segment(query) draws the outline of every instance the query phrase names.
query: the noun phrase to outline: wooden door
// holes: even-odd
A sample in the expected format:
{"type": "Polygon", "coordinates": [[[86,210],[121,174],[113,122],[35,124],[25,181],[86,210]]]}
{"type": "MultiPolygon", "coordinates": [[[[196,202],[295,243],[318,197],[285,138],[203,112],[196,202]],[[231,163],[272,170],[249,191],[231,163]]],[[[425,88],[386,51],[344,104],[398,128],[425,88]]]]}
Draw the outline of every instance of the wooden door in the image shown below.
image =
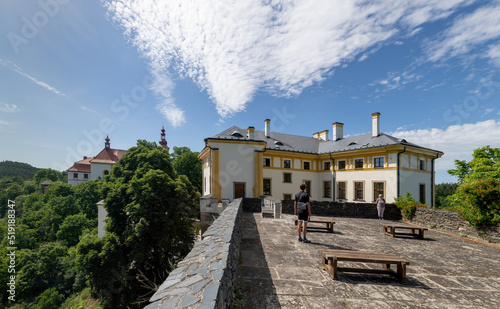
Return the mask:
{"type": "Polygon", "coordinates": [[[234,199],[241,198],[245,197],[245,183],[234,183],[234,199]]]}

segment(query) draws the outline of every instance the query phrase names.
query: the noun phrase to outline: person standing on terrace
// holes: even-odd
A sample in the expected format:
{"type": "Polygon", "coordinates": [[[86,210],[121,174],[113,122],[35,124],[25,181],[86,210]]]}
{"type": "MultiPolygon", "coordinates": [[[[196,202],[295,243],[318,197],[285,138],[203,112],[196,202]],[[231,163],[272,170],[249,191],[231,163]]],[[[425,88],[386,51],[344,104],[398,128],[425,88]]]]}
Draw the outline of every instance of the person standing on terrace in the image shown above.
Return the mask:
{"type": "Polygon", "coordinates": [[[309,196],[307,192],[305,192],[306,186],[305,184],[300,184],[300,191],[295,195],[294,210],[295,213],[298,217],[297,232],[298,230],[298,241],[306,243],[310,243],[306,236],[307,232],[307,223],[311,214],[311,209],[309,201],[309,196]],[[302,239],[301,232],[303,229],[303,237],[302,239]]]}

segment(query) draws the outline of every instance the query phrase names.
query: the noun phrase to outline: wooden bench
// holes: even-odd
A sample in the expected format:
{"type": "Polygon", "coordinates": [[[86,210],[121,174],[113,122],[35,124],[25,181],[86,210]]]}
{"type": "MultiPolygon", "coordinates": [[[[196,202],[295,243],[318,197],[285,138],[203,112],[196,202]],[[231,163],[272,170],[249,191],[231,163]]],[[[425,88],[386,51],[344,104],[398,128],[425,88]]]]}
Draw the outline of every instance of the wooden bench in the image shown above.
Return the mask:
{"type": "Polygon", "coordinates": [[[398,236],[412,236],[421,239],[425,238],[424,237],[424,231],[428,229],[426,228],[407,226],[387,225],[383,225],[383,230],[385,235],[388,235],[393,237],[398,236]],[[396,233],[396,229],[403,230],[407,230],[411,231],[409,233],[397,232],[396,233]],[[415,232],[417,231],[418,233],[415,232]]]}
{"type": "Polygon", "coordinates": [[[409,265],[409,261],[389,253],[367,252],[344,250],[329,250],[322,250],[322,266],[333,279],[338,279],[337,271],[348,272],[370,273],[381,274],[387,274],[396,278],[400,283],[405,284],[406,282],[406,266],[409,265]],[[375,263],[382,264],[382,269],[357,268],[347,267],[338,267],[338,261],[369,263],[375,263]],[[390,264],[396,264],[396,272],[390,268],[390,264]]]}
{"type": "MultiPolygon", "coordinates": [[[[309,227],[314,228],[321,228],[325,229],[329,232],[333,233],[334,231],[334,226],[335,222],[333,220],[329,219],[310,219],[312,220],[308,221],[308,229],[309,227]],[[326,227],[324,227],[310,226],[309,223],[322,223],[326,224],[326,227]]],[[[298,219],[295,219],[295,226],[299,225],[298,224],[298,219]]]]}

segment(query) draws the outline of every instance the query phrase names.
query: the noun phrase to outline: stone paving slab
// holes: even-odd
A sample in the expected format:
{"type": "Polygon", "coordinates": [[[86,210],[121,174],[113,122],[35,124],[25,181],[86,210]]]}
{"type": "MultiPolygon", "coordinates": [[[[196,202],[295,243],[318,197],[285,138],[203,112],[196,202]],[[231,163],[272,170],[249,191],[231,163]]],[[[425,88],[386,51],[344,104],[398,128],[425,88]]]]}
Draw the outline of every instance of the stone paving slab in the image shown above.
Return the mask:
{"type": "MultiPolygon", "coordinates": [[[[423,240],[410,237],[391,237],[383,234],[382,224],[404,224],[406,223],[385,220],[335,217],[335,233],[310,228],[308,234],[311,244],[299,243],[293,220],[296,216],[282,215],[282,219],[262,218],[260,213],[244,213],[241,251],[239,288],[243,293],[246,308],[467,308],[500,308],[500,247],[479,242],[429,229],[423,240]],[[407,284],[401,284],[395,279],[389,276],[375,274],[339,273],[339,280],[333,280],[321,267],[321,249],[337,249],[393,253],[410,261],[407,271],[407,284]]],[[[366,263],[362,267],[375,268],[381,265],[366,263]]]]}

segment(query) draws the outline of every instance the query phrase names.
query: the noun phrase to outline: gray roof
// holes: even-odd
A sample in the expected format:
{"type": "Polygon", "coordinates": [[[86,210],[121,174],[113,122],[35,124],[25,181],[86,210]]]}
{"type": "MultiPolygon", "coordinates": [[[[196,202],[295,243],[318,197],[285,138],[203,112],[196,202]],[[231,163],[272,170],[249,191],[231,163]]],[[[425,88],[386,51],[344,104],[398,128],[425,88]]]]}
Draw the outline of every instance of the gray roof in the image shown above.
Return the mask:
{"type": "MultiPolygon", "coordinates": [[[[399,145],[410,146],[429,150],[437,152],[441,151],[430,149],[408,142],[404,139],[398,138],[382,133],[376,137],[372,137],[371,133],[347,137],[335,141],[331,140],[327,141],[323,141],[313,137],[300,136],[274,132],[270,132],[270,137],[266,137],[264,131],[255,130],[253,141],[263,141],[267,143],[266,149],[271,149],[295,152],[320,154],[327,153],[351,151],[356,150],[389,146],[394,145],[399,145]]],[[[247,129],[242,129],[236,126],[233,126],[228,129],[212,137],[212,139],[250,141],[247,134],[247,129]],[[236,134],[240,132],[241,138],[236,134]]]]}

